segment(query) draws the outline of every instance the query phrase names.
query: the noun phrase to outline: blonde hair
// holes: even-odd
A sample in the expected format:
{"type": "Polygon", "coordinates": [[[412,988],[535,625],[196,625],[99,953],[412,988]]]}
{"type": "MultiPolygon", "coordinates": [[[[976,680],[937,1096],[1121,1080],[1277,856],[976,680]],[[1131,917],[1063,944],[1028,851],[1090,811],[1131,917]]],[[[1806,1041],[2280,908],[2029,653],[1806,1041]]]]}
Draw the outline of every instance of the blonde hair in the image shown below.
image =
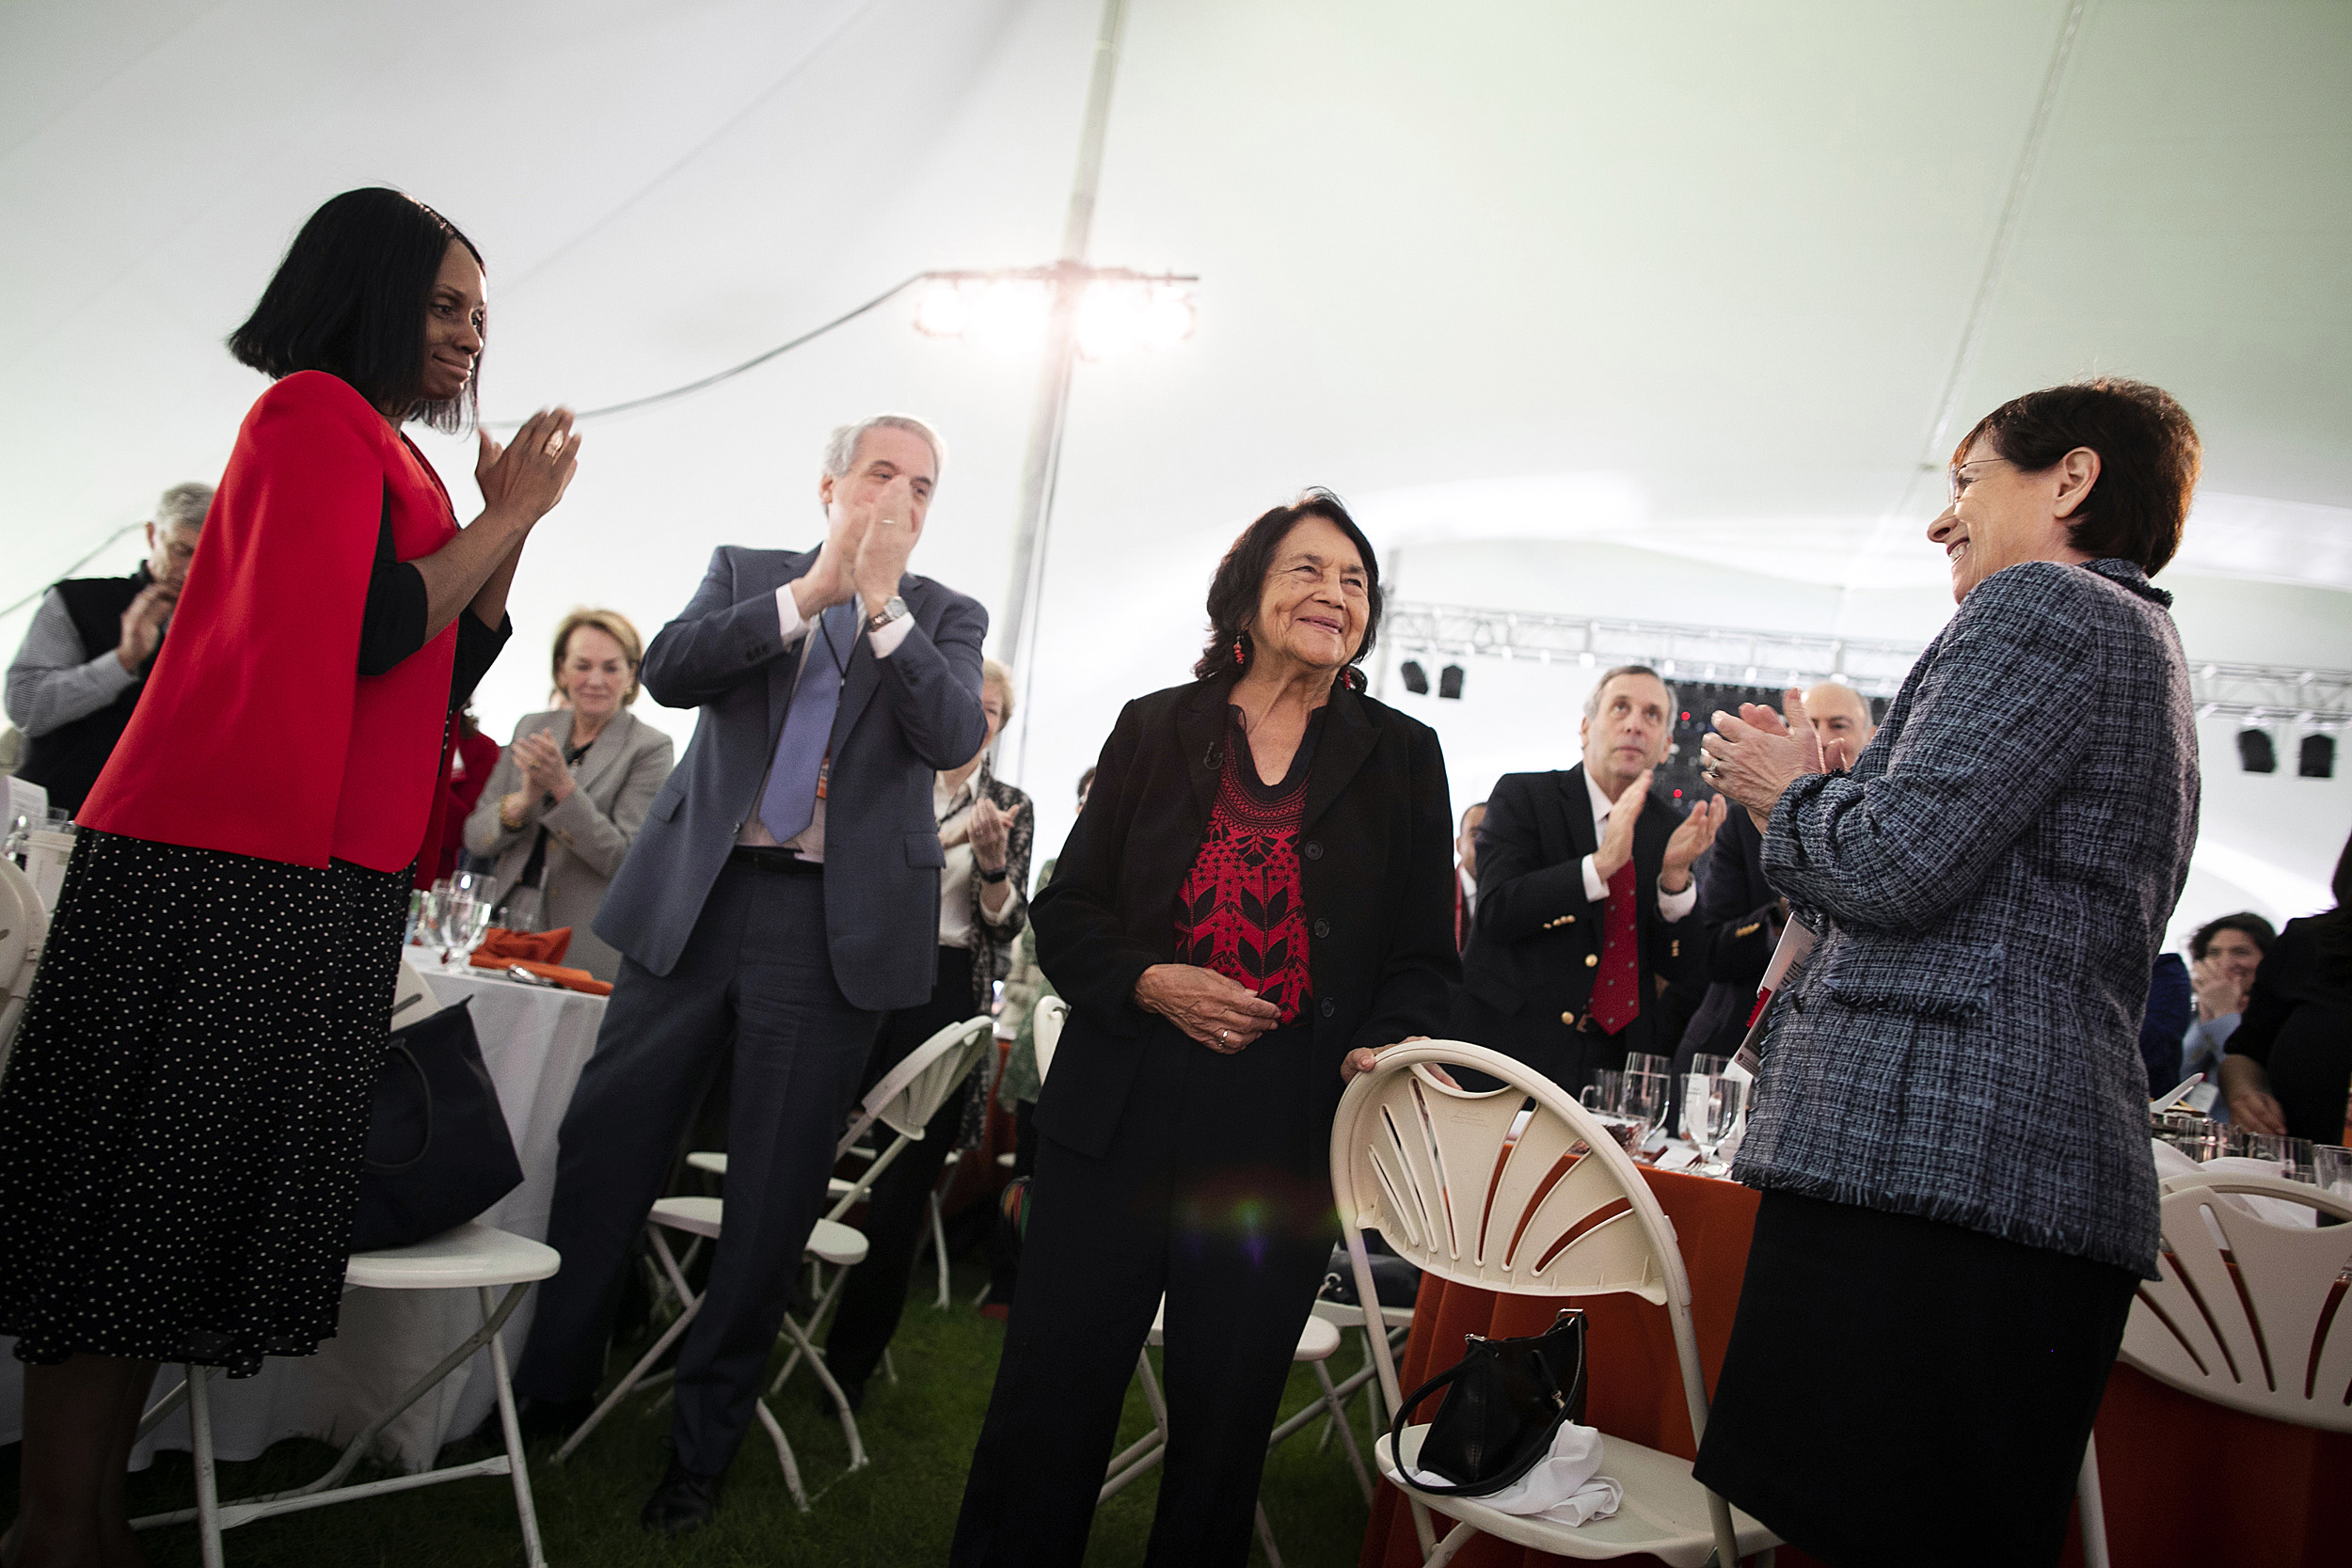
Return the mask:
{"type": "Polygon", "coordinates": [[[572,635],[582,626],[594,626],[612,638],[621,647],[630,672],[630,685],[623,699],[624,706],[633,703],[643,689],[637,674],[643,658],[643,642],[633,624],[617,610],[582,607],[568,613],[559,625],[552,642],[551,670],[557,691],[569,696],[563,684],[563,671],[572,635]]]}
{"type": "Polygon", "coordinates": [[[1014,712],[1015,699],[1014,677],[1009,668],[996,660],[984,658],[982,664],[983,695],[992,682],[998,688],[1002,700],[1002,723],[1009,724],[1014,712]]]}

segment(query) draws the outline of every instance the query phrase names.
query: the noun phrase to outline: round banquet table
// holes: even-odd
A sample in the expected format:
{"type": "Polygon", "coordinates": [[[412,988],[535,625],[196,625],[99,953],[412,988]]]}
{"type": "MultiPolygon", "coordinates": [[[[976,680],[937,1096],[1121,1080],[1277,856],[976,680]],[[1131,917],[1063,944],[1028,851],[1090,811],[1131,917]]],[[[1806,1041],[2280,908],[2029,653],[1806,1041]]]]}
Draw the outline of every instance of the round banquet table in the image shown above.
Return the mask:
{"type": "MultiPolygon", "coordinates": [[[[2112,1373],[2096,1429],[2110,1560],[2120,1568],[2261,1568],[2344,1562],[2352,1544],[2352,1437],[2262,1419],[2209,1404],[2118,1364],[2112,1373]]],[[[1695,1449],[1666,1313],[1632,1296],[1514,1297],[1447,1282],[1425,1275],[1398,1377],[1407,1391],[1460,1359],[1467,1333],[1510,1338],[1539,1333],[1570,1302],[1587,1310],[1590,1352],[1587,1418],[1602,1431],[1691,1459],[1695,1449]]],[[[1692,1291],[1692,1315],[1705,1380],[1711,1395],[1735,1317],[1759,1194],[1729,1181],[1643,1169],[1678,1238],[1692,1291]]],[[[1359,1568],[1415,1568],[1421,1558],[1404,1494],[1385,1482],[1377,1489],[1359,1568]]],[[[1530,1568],[1571,1561],[1481,1536],[1454,1560],[1466,1568],[1530,1568]]],[[[1816,1568],[1817,1560],[1787,1546],[1777,1556],[1781,1568],[1816,1568]]],[[[2079,1538],[2071,1529],[2064,1564],[2081,1564],[2079,1538]]],[[[1645,1556],[1613,1561],[1654,1566],[1645,1556]]]]}
{"type": "MultiPolygon", "coordinates": [[[[472,1291],[392,1291],[354,1289],[343,1296],[338,1334],[312,1357],[269,1358],[255,1377],[214,1382],[212,1418],[218,1457],[245,1461],[290,1435],[344,1444],[480,1324],[472,1291]]],[[[557,1132],[580,1071],[593,1050],[606,1005],[604,997],[519,984],[477,971],[442,970],[427,962],[416,964],[443,1006],[471,999],[473,1022],[525,1176],[522,1184],[482,1217],[490,1224],[533,1240],[544,1240],[554,1184],[557,1132]]],[[[495,1400],[485,1348],[386,1429],[373,1458],[410,1470],[425,1468],[443,1443],[469,1433],[490,1414],[495,1400]]],[[[21,1439],[22,1364],[0,1348],[0,1444],[21,1439]]],[[[158,1448],[187,1450],[191,1444],[184,1410],[164,1422],[133,1454],[132,1468],[144,1469],[158,1448]]],[[[535,1307],[535,1289],[513,1313],[501,1333],[510,1358],[519,1356],[535,1307]]],[[[156,1392],[169,1388],[178,1376],[169,1367],[158,1373],[156,1392]]]]}

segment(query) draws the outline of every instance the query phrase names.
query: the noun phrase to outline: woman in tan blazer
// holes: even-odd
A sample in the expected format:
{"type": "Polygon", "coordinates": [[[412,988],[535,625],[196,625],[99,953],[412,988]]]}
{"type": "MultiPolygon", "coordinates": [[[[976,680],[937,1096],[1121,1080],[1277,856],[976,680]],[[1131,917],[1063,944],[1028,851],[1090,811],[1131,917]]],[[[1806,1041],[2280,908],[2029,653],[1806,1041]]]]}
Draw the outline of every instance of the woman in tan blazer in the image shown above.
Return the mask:
{"type": "Polygon", "coordinates": [[[539,887],[542,928],[572,927],[565,961],[609,982],[616,977],[620,957],[589,928],[613,874],[618,870],[675,759],[671,739],[626,711],[638,695],[642,642],[634,626],[615,610],[581,610],[565,616],[554,639],[553,681],[566,706],[524,717],[465,827],[465,846],[474,854],[494,858],[499,897],[510,903],[516,887],[539,887]]]}

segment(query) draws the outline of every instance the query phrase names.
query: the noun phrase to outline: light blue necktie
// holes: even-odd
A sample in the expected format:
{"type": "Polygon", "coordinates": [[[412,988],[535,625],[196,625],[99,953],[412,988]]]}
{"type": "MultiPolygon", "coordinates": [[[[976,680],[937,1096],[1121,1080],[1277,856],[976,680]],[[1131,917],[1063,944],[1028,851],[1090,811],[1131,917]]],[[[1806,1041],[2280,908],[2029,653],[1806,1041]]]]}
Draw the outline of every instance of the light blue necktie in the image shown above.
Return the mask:
{"type": "Polygon", "coordinates": [[[854,629],[854,600],[827,609],[808,632],[799,686],[790,704],[760,801],[760,819],[778,844],[786,843],[807,829],[813,819],[818,789],[854,629]]]}

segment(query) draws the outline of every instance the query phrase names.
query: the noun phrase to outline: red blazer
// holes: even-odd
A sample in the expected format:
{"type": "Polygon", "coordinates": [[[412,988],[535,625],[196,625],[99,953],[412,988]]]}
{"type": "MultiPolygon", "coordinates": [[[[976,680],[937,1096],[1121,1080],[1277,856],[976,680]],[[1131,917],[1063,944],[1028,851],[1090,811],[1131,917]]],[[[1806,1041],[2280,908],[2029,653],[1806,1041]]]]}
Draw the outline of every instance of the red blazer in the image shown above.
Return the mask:
{"type": "Polygon", "coordinates": [[[170,630],[131,722],[76,819],[85,826],[140,838],[324,868],[331,856],[377,870],[401,871],[419,854],[435,801],[456,641],[454,622],[387,673],[363,679],[357,672],[362,613],[381,523],[389,514],[397,558],[409,561],[437,551],[457,531],[452,504],[429,465],[351,386],[323,372],[289,375],[263,393],[246,416],[210,511],[170,630]]]}

